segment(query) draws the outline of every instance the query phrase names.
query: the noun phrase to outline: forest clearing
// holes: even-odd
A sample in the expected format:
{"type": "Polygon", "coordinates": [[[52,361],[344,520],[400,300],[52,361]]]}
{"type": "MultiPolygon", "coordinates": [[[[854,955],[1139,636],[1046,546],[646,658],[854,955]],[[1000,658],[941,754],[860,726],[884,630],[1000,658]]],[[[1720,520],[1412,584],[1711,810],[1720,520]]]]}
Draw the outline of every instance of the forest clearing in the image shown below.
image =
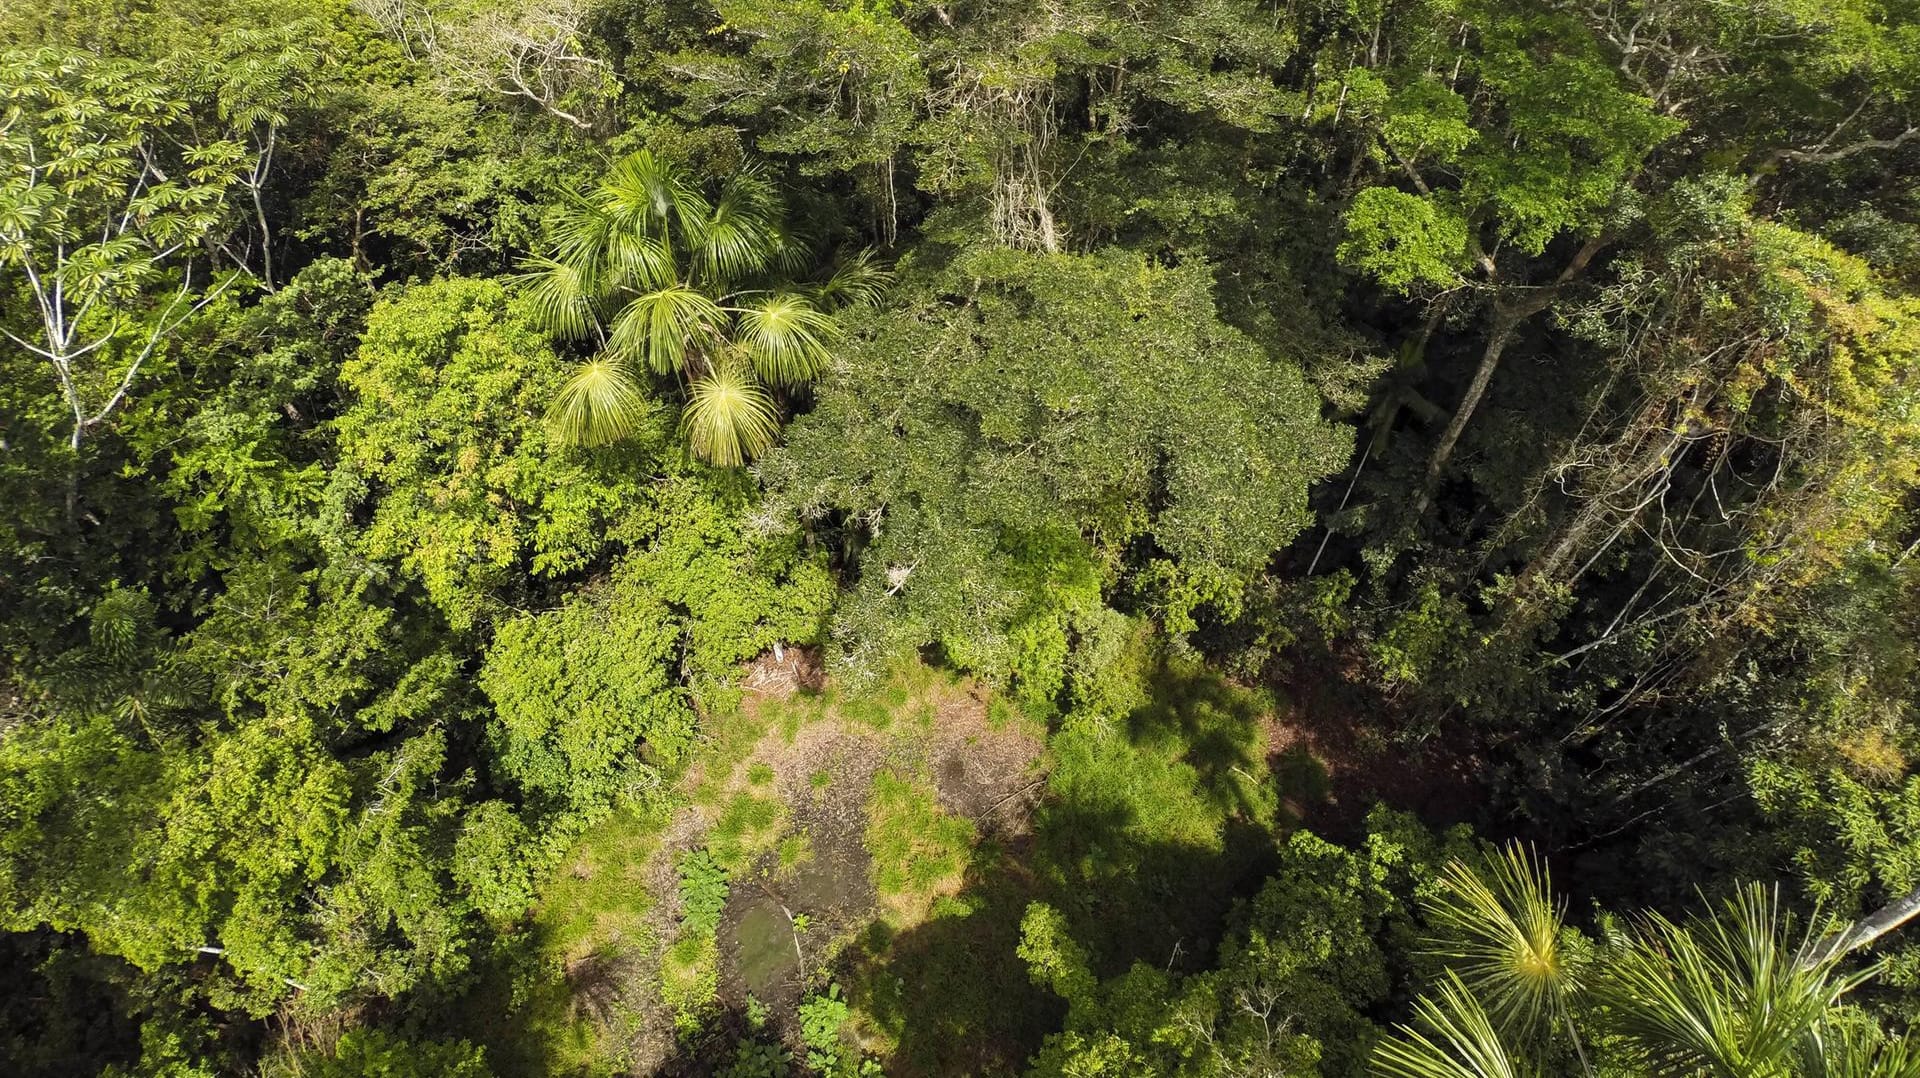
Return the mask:
{"type": "Polygon", "coordinates": [[[0,5],[0,1076],[70,1078],[1920,1078],[1920,0],[15,0],[0,5]]]}

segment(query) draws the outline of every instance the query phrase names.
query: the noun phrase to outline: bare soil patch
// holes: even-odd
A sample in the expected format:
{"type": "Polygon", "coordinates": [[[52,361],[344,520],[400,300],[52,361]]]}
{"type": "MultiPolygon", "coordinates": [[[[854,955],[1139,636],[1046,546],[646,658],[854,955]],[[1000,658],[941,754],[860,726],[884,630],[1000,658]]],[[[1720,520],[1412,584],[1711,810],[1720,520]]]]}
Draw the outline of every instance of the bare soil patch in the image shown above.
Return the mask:
{"type": "MultiPolygon", "coordinates": [[[[983,836],[1021,833],[1042,786],[1037,769],[1043,746],[1029,730],[989,721],[986,694],[971,684],[936,685],[913,695],[884,729],[833,714],[800,727],[791,737],[773,720],[747,759],[735,767],[734,783],[757,766],[770,767],[788,815],[790,835],[804,836],[808,853],[798,864],[782,869],[772,855],[763,858],[749,878],[737,881],[720,926],[722,1004],[744,1008],[750,994],[778,1014],[790,1012],[807,990],[824,978],[827,964],[880,913],[866,844],[867,806],[875,777],[884,769],[931,779],[941,809],[973,821],[983,836]],[[803,914],[809,919],[795,960],[779,962],[770,977],[762,962],[771,949],[765,937],[770,924],[789,931],[792,917],[803,914]]],[[[784,699],[770,691],[746,706],[750,715],[784,699]]]]}
{"type": "MultiPolygon", "coordinates": [[[[696,763],[679,782],[689,801],[678,809],[649,862],[631,874],[662,899],[650,917],[653,938],[672,940],[680,917],[676,864],[683,853],[702,847],[728,799],[744,793],[778,798],[784,819],[781,849],[760,855],[748,871],[735,874],[717,933],[720,1006],[740,1014],[753,999],[767,1007],[775,1028],[798,1044],[793,1010],[806,994],[824,983],[838,956],[881,915],[866,838],[867,808],[875,776],[885,770],[930,781],[941,809],[973,821],[981,836],[1019,837],[1043,789],[1041,734],[1015,719],[996,723],[990,718],[987,693],[973,684],[923,676],[905,700],[882,710],[866,699],[846,707],[827,688],[817,652],[788,648],[756,659],[743,678],[742,720],[760,731],[749,752],[733,755],[724,775],[696,763]],[[691,795],[703,787],[716,795],[695,802],[691,795]],[[805,931],[793,931],[799,916],[805,916],[805,931]]],[[[641,1013],[638,1028],[625,1031],[630,1072],[651,1074],[669,1065],[674,1050],[673,1017],[658,997],[657,978],[622,976],[616,1007],[596,969],[579,970],[588,1010],[600,1015],[623,1008],[641,1013]]],[[[640,959],[658,963],[658,952],[640,959]]]]}
{"type": "Polygon", "coordinates": [[[977,689],[970,689],[964,697],[944,702],[936,715],[929,760],[941,807],[974,822],[983,835],[1007,838],[1025,833],[1031,813],[1042,793],[1045,778],[1040,769],[1042,743],[1033,732],[990,723],[987,703],[977,689]]]}

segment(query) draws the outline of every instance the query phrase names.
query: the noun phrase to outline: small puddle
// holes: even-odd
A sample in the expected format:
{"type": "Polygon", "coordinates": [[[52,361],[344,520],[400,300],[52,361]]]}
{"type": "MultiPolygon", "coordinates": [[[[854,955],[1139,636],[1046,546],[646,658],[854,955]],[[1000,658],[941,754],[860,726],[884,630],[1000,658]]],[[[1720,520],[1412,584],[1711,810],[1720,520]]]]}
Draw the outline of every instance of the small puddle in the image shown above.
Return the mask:
{"type": "Polygon", "coordinates": [[[778,902],[765,895],[757,895],[745,904],[732,928],[732,953],[740,980],[751,994],[763,1000],[779,995],[779,991],[790,983],[798,969],[799,960],[790,922],[778,902]]]}
{"type": "Polygon", "coordinates": [[[797,1005],[813,969],[802,969],[788,912],[806,916],[810,924],[799,941],[810,967],[822,957],[819,951],[839,936],[863,925],[872,915],[876,899],[872,888],[870,859],[861,840],[858,815],[831,820],[816,812],[803,812],[797,829],[809,835],[812,856],[785,873],[773,871],[777,859],[769,853],[745,883],[736,883],[719,928],[723,994],[739,1004],[747,993],[779,1011],[797,1005]]]}

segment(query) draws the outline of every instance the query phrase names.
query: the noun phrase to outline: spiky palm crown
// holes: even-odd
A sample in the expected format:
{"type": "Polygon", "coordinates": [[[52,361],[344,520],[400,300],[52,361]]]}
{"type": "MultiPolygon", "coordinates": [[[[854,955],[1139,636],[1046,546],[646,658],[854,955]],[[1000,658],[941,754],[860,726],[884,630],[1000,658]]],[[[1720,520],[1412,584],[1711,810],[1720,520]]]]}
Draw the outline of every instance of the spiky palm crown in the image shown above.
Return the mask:
{"type": "Polygon", "coordinates": [[[1920,1050],[1835,1023],[1839,1000],[1876,970],[1842,971],[1843,952],[1832,945],[1833,933],[1816,917],[1803,926],[1781,907],[1777,890],[1749,884],[1709,912],[1680,924],[1654,913],[1614,938],[1592,971],[1581,969],[1563,945],[1563,907],[1553,898],[1546,866],[1529,849],[1513,844],[1478,868],[1454,861],[1442,874],[1428,914],[1445,933],[1433,950],[1451,961],[1437,990],[1415,1002],[1415,1022],[1398,1028],[1374,1051],[1373,1070],[1391,1078],[1498,1078],[1539,1073],[1529,1061],[1538,1034],[1562,1024],[1578,1052],[1572,999],[1588,1001],[1578,1012],[1609,1032],[1609,1054],[1631,1074],[1668,1078],[1920,1078],[1920,1050]]]}
{"type": "Polygon", "coordinates": [[[618,163],[591,190],[562,209],[550,224],[550,252],[530,260],[521,279],[539,322],[558,337],[595,342],[599,353],[580,367],[554,400],[549,419],[560,439],[575,444],[603,444],[625,438],[639,423],[646,401],[638,386],[642,370],[681,377],[688,398],[681,425],[695,453],[715,465],[736,466],[766,450],[777,437],[779,416],[773,392],[804,386],[824,371],[839,331],[833,311],[877,299],[886,277],[865,254],[848,260],[825,282],[803,286],[794,279],[807,268],[809,253],[786,231],[783,204],[772,186],[752,168],[734,173],[710,197],[683,171],[641,150],[618,163]]]}
{"type": "Polygon", "coordinates": [[[1824,944],[1827,934],[1817,920],[1802,927],[1782,908],[1777,890],[1755,884],[1739,888],[1714,914],[1679,923],[1651,914],[1596,984],[1610,1025],[1625,1040],[1648,1075],[1712,1075],[1716,1078],[1764,1078],[1802,1073],[1801,1060],[1816,1059],[1824,1066],[1846,1058],[1823,1047],[1827,1021],[1841,997],[1873,975],[1873,968],[1845,973],[1838,968],[1845,955],[1824,944]]]}
{"type": "Polygon", "coordinates": [[[1532,1036],[1563,1013],[1569,996],[1579,988],[1579,972],[1563,946],[1564,904],[1553,896],[1548,868],[1532,849],[1514,842],[1489,858],[1479,871],[1457,861],[1448,865],[1440,879],[1440,892],[1428,911],[1433,923],[1445,933],[1431,944],[1434,952],[1450,960],[1500,1026],[1532,1036]]]}

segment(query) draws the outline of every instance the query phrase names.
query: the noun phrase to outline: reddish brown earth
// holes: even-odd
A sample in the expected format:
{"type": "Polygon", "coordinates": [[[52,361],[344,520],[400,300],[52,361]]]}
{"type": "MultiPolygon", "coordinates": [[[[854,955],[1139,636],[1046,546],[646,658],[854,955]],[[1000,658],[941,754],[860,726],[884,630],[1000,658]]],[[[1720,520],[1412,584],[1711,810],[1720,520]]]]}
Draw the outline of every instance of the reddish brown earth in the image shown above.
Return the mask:
{"type": "Polygon", "coordinates": [[[1333,839],[1351,839],[1362,833],[1366,814],[1377,802],[1415,814],[1437,828],[1474,819],[1484,801],[1484,762],[1463,730],[1453,726],[1416,744],[1395,742],[1380,731],[1378,721],[1363,722],[1360,716],[1379,710],[1379,700],[1337,673],[1297,673],[1285,688],[1283,708],[1268,720],[1269,761],[1282,788],[1284,804],[1304,826],[1333,839]]]}

